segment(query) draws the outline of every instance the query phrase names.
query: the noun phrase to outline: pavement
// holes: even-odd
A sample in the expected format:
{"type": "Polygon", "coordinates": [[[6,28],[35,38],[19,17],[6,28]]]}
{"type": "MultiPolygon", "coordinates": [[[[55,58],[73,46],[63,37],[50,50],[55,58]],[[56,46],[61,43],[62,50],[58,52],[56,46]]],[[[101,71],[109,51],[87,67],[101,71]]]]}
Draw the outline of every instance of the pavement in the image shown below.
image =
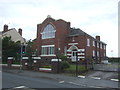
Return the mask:
{"type": "MultiPolygon", "coordinates": [[[[93,74],[92,75],[92,71],[90,74],[82,75],[74,76],[66,75],[62,73],[58,74],[52,73],[39,72],[35,71],[21,70],[21,71],[17,69],[11,69],[13,70],[9,69],[4,69],[3,67],[3,72],[7,72],[12,73],[19,75],[27,76],[37,78],[43,78],[57,80],[60,84],[61,82],[61,84],[66,82],[67,83],[73,84],[75,85],[86,86],[92,88],[120,88],[119,85],[120,87],[120,82],[119,84],[118,80],[111,80],[107,78],[110,76],[110,74],[106,73],[106,75],[105,75],[101,72],[99,71],[93,74]],[[104,78],[98,77],[98,75],[102,75],[104,78]],[[105,79],[106,76],[107,79],[105,79]]],[[[113,74],[111,71],[111,75],[112,75],[113,74]]]]}
{"type": "Polygon", "coordinates": [[[120,67],[118,67],[118,63],[114,63],[110,64],[95,64],[93,65],[94,69],[94,70],[107,71],[112,71],[110,72],[114,71],[112,72],[118,72],[119,69],[120,71],[120,67]]]}

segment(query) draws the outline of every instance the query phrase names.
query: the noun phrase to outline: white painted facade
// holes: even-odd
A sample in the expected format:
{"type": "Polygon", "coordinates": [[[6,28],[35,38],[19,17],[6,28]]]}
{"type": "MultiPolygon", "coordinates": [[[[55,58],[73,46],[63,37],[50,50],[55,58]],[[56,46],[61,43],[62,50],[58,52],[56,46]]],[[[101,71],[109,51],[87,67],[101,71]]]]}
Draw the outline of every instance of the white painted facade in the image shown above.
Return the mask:
{"type": "Polygon", "coordinates": [[[12,29],[11,29],[8,31],[2,34],[2,38],[7,36],[8,37],[12,36],[11,37],[12,41],[16,42],[19,41],[22,43],[25,43],[25,39],[17,32],[15,28],[14,28],[12,29]]]}

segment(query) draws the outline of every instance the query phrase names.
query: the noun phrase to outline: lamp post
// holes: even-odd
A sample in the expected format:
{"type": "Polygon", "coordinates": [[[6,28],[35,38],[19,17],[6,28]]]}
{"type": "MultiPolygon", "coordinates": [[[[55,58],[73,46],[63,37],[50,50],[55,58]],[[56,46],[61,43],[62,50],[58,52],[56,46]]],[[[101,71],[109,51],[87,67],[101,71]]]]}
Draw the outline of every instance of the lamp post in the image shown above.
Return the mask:
{"type": "Polygon", "coordinates": [[[76,77],[78,74],[78,54],[77,50],[75,50],[76,52],[75,51],[76,55],[76,77]]]}
{"type": "Polygon", "coordinates": [[[76,77],[78,74],[78,52],[76,50],[76,77]]]}
{"type": "Polygon", "coordinates": [[[59,48],[57,48],[56,51],[56,56],[58,60],[57,65],[57,73],[59,73],[59,48]]]}
{"type": "Polygon", "coordinates": [[[20,54],[21,52],[20,57],[21,55],[20,60],[20,72],[22,69],[22,44],[20,47],[21,49],[21,50],[20,54]]]}
{"type": "Polygon", "coordinates": [[[94,69],[94,62],[95,58],[96,57],[92,56],[92,69],[94,69]]]}

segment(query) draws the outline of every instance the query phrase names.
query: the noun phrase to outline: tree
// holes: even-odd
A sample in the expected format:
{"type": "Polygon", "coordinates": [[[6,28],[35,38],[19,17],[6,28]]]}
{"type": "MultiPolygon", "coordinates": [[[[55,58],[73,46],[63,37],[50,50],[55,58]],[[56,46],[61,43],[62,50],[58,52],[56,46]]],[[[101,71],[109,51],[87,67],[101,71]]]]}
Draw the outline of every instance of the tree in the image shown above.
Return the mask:
{"type": "Polygon", "coordinates": [[[15,58],[19,58],[17,57],[20,56],[20,41],[16,42],[12,41],[11,38],[12,37],[9,37],[5,36],[7,37],[3,37],[2,42],[2,60],[5,62],[7,62],[7,58],[11,56],[15,58]]]}
{"type": "Polygon", "coordinates": [[[26,45],[27,43],[26,50],[26,56],[28,56],[29,60],[28,61],[28,65],[30,66],[30,70],[32,68],[32,64],[33,62],[32,58],[33,50],[32,48],[33,42],[30,40],[28,41],[27,41],[26,45]]]}

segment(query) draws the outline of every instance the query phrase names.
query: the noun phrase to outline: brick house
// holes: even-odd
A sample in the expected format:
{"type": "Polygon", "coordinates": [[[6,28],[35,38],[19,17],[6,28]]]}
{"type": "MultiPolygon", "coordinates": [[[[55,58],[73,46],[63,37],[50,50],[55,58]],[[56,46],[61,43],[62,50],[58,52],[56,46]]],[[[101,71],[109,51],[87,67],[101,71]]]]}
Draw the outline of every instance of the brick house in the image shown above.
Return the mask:
{"type": "Polygon", "coordinates": [[[82,29],[76,28],[71,28],[70,26],[70,22],[67,22],[61,19],[57,20],[54,19],[49,16],[40,24],[37,24],[37,36],[35,40],[34,47],[37,53],[37,55],[41,56],[42,59],[51,60],[52,58],[56,58],[56,56],[59,52],[59,54],[67,56],[72,62],[75,62],[76,60],[76,55],[78,56],[77,59],[81,61],[95,59],[93,60],[97,63],[100,63],[106,56],[106,44],[104,42],[100,41],[100,36],[96,36],[96,38],[93,37],[81,30],[82,29]]]}

